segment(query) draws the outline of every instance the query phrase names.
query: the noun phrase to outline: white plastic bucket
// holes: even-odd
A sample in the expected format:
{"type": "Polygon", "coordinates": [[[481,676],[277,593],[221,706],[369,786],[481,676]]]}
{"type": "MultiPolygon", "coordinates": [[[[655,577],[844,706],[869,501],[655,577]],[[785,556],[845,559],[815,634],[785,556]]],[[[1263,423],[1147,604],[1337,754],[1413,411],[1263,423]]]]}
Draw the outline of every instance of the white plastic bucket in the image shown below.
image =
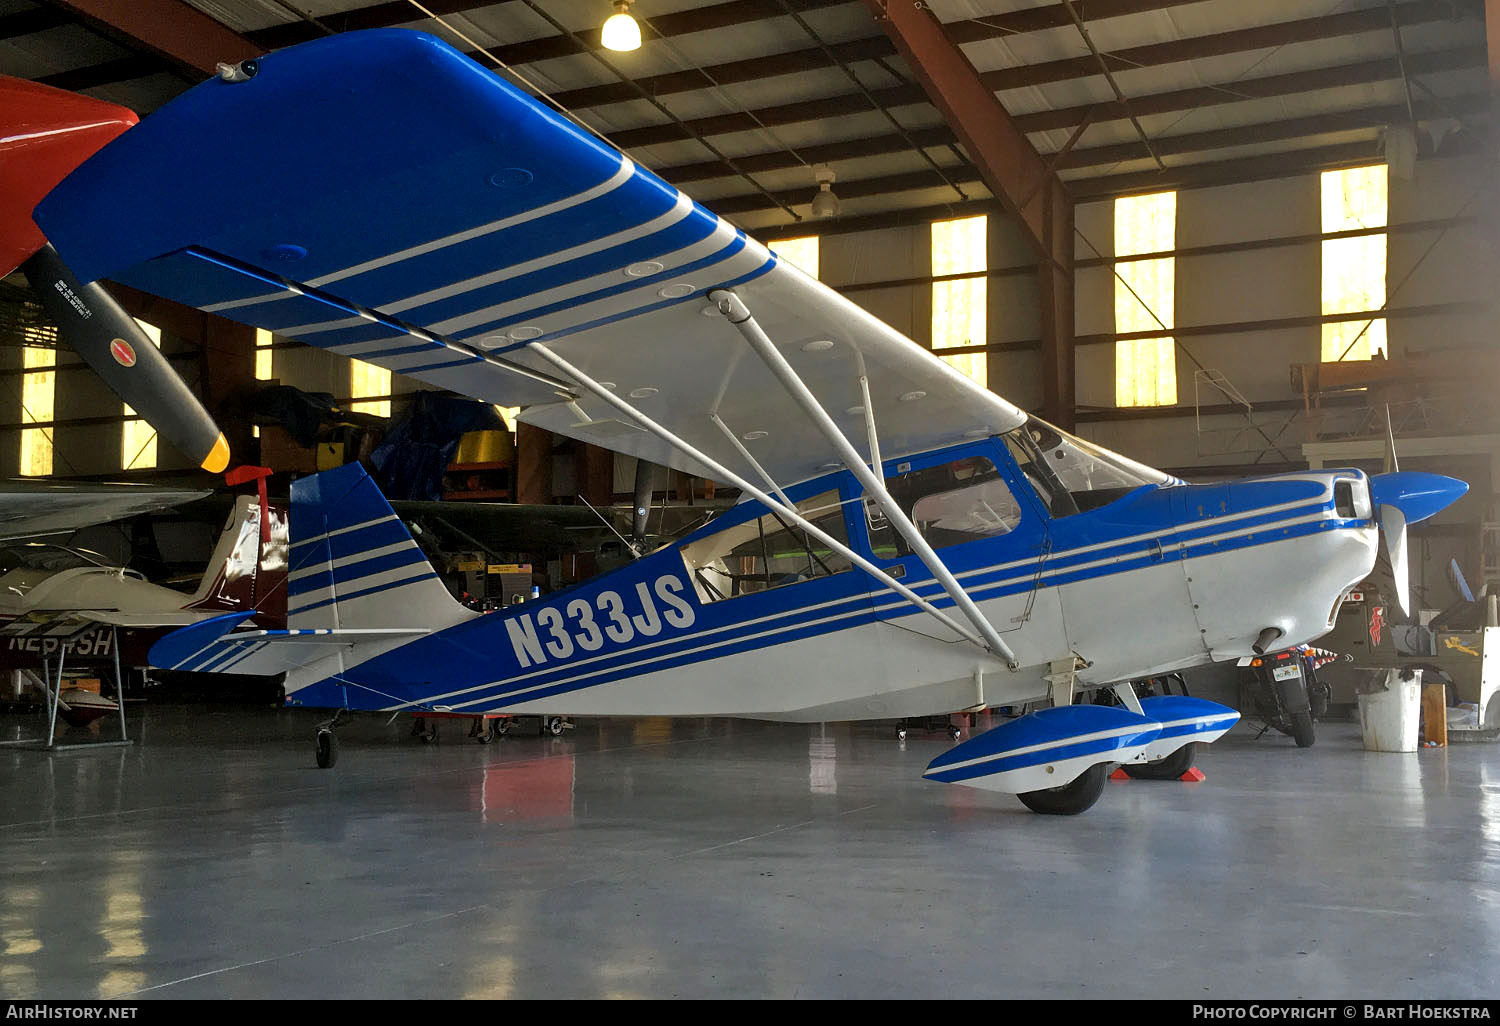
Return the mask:
{"type": "Polygon", "coordinates": [[[1385,691],[1358,695],[1359,707],[1365,749],[1371,751],[1396,752],[1417,752],[1421,708],[1419,683],[1415,680],[1401,681],[1396,670],[1388,674],[1385,691]]]}

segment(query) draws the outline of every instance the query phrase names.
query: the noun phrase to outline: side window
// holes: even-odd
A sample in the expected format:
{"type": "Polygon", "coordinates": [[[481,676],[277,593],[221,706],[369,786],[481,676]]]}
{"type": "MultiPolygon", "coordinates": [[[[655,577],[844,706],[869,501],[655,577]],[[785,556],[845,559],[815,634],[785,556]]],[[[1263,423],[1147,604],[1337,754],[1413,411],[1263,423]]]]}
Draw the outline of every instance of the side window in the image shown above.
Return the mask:
{"type": "MultiPolygon", "coordinates": [[[[1021,523],[1022,509],[991,460],[977,455],[888,478],[887,488],[933,549],[983,538],[1004,535],[1021,523]]],[[[873,499],[864,499],[873,553],[879,558],[896,558],[910,554],[909,547],[887,520],[873,499]]]]}
{"type": "MultiPolygon", "coordinates": [[[[771,589],[848,571],[852,565],[848,559],[773,512],[724,530],[683,547],[682,554],[700,600],[706,603],[771,589]]],[[[838,493],[835,489],[796,503],[797,510],[822,531],[847,545],[847,532],[838,493]]]]}

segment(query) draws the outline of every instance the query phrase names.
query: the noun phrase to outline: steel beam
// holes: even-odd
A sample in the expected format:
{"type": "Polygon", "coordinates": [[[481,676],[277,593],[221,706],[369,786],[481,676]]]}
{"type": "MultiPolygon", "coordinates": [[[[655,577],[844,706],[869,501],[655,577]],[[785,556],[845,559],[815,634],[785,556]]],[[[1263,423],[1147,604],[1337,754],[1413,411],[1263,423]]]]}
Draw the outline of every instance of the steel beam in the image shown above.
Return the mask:
{"type": "Polygon", "coordinates": [[[1040,321],[1044,345],[1044,416],[1064,428],[1072,426],[1074,391],[1073,352],[1073,200],[1064,185],[1020,129],[926,4],[864,0],[877,22],[889,36],[933,102],[957,134],[986,185],[1020,227],[1037,256],[1041,298],[1040,321]]]}
{"type": "Polygon", "coordinates": [[[264,49],[182,0],[50,0],[53,5],[68,11],[105,34],[121,40],[134,49],[143,49],[159,56],[176,66],[209,76],[215,73],[217,63],[234,63],[263,54],[264,49]]]}
{"type": "MultiPolygon", "coordinates": [[[[1369,8],[1115,50],[1102,54],[1105,63],[1112,71],[1128,71],[1336,37],[1391,30],[1391,14],[1384,8],[1369,8]]],[[[985,83],[996,92],[1100,75],[1100,66],[1091,55],[1043,62],[990,71],[981,75],[985,83]]],[[[1402,27],[1442,20],[1454,20],[1458,15],[1481,16],[1480,0],[1416,0],[1396,6],[1396,20],[1402,27]]]]}
{"type": "Polygon", "coordinates": [[[1485,0],[1484,7],[1485,33],[1489,75],[1492,91],[1500,91],[1500,0],[1485,0]]]}

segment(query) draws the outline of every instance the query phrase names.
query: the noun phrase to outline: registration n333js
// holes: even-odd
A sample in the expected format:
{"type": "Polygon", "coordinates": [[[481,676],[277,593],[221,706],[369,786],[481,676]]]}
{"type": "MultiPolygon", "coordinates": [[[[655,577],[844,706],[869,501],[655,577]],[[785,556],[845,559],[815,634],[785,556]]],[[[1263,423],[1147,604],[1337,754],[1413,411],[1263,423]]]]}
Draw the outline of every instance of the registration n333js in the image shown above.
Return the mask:
{"type": "Polygon", "coordinates": [[[1019,794],[1036,811],[1078,813],[1097,799],[1109,763],[1160,763],[1228,731],[1238,713],[1206,700],[1170,695],[1142,698],[1121,682],[1308,642],[1330,630],[1342,595],[1369,574],[1383,545],[1404,574],[1407,526],[1454,502],[1467,485],[1430,474],[1314,471],[1191,485],[1056,429],[973,382],[628,159],[434,38],[401,29],[339,34],[271,54],[190,90],[98,152],[40,202],[34,220],[80,281],[108,278],[492,403],[523,407],[522,421],[739,488],[744,500],[706,525],[609,573],[524,604],[482,615],[455,602],[382,496],[356,464],[293,483],[287,629],[255,630],[236,613],[182,628],[152,648],[155,665],[187,670],[284,675],[288,703],[332,709],[525,714],[735,716],[790,721],[911,717],[992,705],[1035,708],[934,758],[927,778],[1019,794]],[[263,165],[255,174],[223,173],[249,152],[263,165]]]}

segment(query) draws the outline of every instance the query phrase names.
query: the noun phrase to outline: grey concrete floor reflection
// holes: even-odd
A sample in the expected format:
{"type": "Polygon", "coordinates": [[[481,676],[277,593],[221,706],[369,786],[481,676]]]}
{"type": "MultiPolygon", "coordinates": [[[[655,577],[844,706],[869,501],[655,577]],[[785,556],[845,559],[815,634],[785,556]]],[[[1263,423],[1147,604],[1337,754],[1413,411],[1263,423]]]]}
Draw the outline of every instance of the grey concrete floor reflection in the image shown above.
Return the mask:
{"type": "MultiPolygon", "coordinates": [[[[1206,783],[1113,782],[1095,809],[1077,818],[1036,817],[1012,797],[922,781],[922,767],[950,744],[945,735],[916,733],[900,745],[886,724],[785,725],[725,720],[585,720],[560,739],[528,729],[483,747],[451,720],[434,746],[407,738],[408,722],[364,715],[341,731],[341,761],[329,772],[313,768],[311,712],[157,704],[130,709],[135,747],[52,755],[0,749],[0,997],[13,998],[1099,997],[1497,997],[1500,935],[1500,745],[1473,745],[1401,755],[1364,753],[1355,724],[1323,723],[1314,749],[1241,727],[1199,757],[1206,783]]],[[[0,738],[35,727],[30,717],[4,716],[0,738]]]]}

